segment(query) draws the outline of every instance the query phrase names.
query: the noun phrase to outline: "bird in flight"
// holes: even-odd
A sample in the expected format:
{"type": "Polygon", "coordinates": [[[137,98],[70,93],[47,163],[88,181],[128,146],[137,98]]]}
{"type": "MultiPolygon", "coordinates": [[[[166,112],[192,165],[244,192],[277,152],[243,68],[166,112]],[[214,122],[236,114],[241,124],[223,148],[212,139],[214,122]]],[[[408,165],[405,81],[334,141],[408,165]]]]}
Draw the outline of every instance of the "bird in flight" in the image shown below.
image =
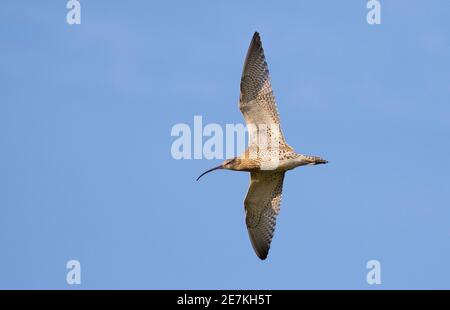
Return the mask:
{"type": "Polygon", "coordinates": [[[250,240],[256,255],[262,260],[267,258],[274,232],[276,223],[276,218],[279,213],[282,193],[282,189],[285,172],[300,166],[326,164],[326,160],[316,156],[310,156],[297,153],[287,144],[281,131],[280,122],[274,95],[271,85],[268,67],[264,54],[259,33],[255,32],[249,47],[245,61],[240,84],[240,94],[239,107],[246,121],[249,138],[247,148],[244,153],[234,158],[226,160],[220,165],[204,172],[198,177],[197,181],[205,174],[215,170],[222,169],[250,172],[250,185],[244,203],[246,215],[246,223],[250,240]]]}

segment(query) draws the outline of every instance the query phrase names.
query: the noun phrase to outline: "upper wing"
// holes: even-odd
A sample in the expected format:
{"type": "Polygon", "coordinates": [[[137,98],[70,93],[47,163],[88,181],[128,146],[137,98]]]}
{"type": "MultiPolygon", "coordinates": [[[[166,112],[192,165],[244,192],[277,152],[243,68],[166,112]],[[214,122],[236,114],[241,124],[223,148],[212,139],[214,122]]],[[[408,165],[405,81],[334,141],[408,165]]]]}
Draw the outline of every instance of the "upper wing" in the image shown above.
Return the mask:
{"type": "Polygon", "coordinates": [[[251,173],[251,180],[249,189],[244,203],[246,212],[246,222],[249,235],[252,245],[259,258],[263,260],[267,257],[275,228],[276,222],[276,218],[279,212],[282,193],[282,189],[284,176],[284,172],[257,171],[251,173]]]}
{"type": "MultiPolygon", "coordinates": [[[[244,117],[248,127],[252,126],[266,125],[271,126],[273,123],[276,133],[272,132],[271,134],[277,134],[281,145],[286,144],[281,130],[279,117],[275,100],[270,80],[268,66],[266,62],[259,34],[255,32],[247,53],[240,84],[240,98],[239,107],[244,117]]],[[[253,133],[249,129],[249,145],[258,145],[256,134],[258,132],[253,133]]]]}

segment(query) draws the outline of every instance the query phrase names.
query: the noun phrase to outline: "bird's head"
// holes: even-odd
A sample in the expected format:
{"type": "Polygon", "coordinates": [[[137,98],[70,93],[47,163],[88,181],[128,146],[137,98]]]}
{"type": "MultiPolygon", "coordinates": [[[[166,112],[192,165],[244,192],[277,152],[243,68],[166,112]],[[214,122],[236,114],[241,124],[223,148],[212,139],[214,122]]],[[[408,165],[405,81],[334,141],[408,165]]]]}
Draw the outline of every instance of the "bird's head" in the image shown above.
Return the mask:
{"type": "Polygon", "coordinates": [[[236,157],[234,158],[225,160],[222,164],[223,168],[223,169],[234,170],[238,170],[239,167],[241,163],[241,159],[240,159],[236,157]]]}
{"type": "Polygon", "coordinates": [[[238,170],[238,166],[240,165],[240,159],[239,159],[235,157],[235,158],[225,160],[222,164],[216,167],[210,169],[202,173],[197,179],[197,181],[204,175],[210,172],[220,169],[234,170],[238,170]]]}

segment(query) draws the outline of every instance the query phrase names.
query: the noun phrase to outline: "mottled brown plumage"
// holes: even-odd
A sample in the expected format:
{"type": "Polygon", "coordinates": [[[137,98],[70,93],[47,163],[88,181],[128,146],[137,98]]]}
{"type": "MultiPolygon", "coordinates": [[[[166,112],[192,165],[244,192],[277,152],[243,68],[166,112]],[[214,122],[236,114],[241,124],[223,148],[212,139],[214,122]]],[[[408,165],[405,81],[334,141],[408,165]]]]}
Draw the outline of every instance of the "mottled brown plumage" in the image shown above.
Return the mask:
{"type": "Polygon", "coordinates": [[[260,37],[257,31],[253,37],[248,50],[241,79],[239,107],[245,119],[249,134],[249,146],[243,154],[235,158],[227,160],[220,165],[203,173],[197,180],[206,173],[218,169],[224,169],[250,172],[251,176],[249,189],[244,202],[246,217],[246,223],[251,243],[256,253],[261,260],[267,257],[275,229],[276,219],[280,209],[283,183],[285,172],[299,166],[323,164],[328,162],[316,156],[309,156],[296,153],[286,142],[281,130],[280,121],[276,103],[270,80],[269,72],[260,37]]]}

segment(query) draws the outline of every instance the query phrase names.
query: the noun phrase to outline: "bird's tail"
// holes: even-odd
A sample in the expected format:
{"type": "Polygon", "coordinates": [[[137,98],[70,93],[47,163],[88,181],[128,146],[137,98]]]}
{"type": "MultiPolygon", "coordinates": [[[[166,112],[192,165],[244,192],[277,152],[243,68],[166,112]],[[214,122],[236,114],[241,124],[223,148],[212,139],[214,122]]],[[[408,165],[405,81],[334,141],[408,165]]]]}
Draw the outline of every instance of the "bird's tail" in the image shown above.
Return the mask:
{"type": "Polygon", "coordinates": [[[320,158],[322,157],[315,156],[311,156],[305,155],[306,160],[310,163],[309,164],[315,165],[322,164],[327,164],[328,162],[327,160],[320,158]]]}

